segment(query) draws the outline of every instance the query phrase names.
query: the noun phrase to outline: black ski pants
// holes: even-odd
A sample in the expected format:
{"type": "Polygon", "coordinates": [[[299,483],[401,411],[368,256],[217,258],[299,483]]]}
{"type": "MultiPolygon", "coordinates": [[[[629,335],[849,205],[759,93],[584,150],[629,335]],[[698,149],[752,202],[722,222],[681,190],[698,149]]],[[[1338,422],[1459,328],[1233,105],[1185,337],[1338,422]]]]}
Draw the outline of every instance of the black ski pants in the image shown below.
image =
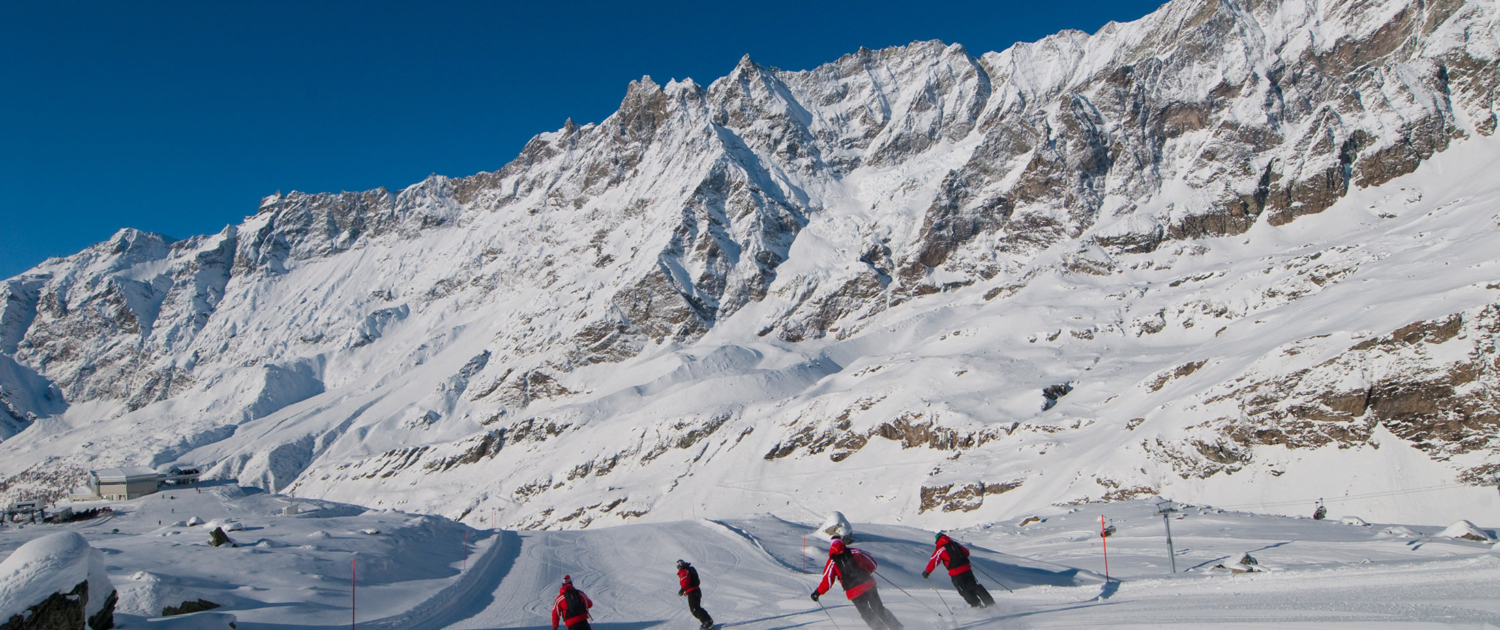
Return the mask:
{"type": "Polygon", "coordinates": [[[972,569],[955,575],[950,576],[953,584],[964,600],[971,607],[982,607],[994,605],[994,600],[986,589],[978,583],[972,569]]]}
{"type": "Polygon", "coordinates": [[[707,628],[713,626],[713,621],[711,616],[706,610],[701,607],[701,601],[702,595],[700,590],[695,590],[686,594],[689,609],[692,615],[699,620],[703,627],[707,628]]]}
{"type": "Polygon", "coordinates": [[[876,588],[872,588],[865,593],[858,597],[851,600],[863,619],[872,630],[902,630],[904,626],[884,607],[876,588]]]}
{"type": "Polygon", "coordinates": [[[583,620],[573,624],[566,625],[567,630],[591,630],[591,627],[587,620],[583,620]]]}

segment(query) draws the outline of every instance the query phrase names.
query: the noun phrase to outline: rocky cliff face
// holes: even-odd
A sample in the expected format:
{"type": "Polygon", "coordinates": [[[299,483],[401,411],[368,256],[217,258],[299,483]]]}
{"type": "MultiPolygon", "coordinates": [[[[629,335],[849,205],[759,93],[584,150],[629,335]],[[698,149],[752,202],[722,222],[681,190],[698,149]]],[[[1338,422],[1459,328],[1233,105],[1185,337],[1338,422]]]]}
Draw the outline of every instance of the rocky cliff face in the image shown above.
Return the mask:
{"type": "Polygon", "coordinates": [[[1487,159],[1496,125],[1497,29],[1493,3],[1457,0],[1305,3],[1175,0],[1138,22],[1058,35],[983,56],[937,41],[853,54],[806,72],[779,71],[746,59],[714,83],[634,81],[613,117],[537,136],[502,170],[458,179],[435,176],[400,192],[272,195],[242,224],[181,241],[133,231],[0,284],[0,435],[5,435],[12,492],[56,492],[37,480],[99,461],[162,464],[185,458],[216,465],[215,474],[281,490],[476,515],[530,527],[579,526],[607,516],[666,518],[721,484],[815,470],[844,479],[857,461],[894,446],[911,474],[879,495],[898,514],[959,513],[1079,500],[1209,488],[1198,481],[1247,468],[1265,448],[1357,448],[1379,442],[1377,426],[1424,453],[1435,468],[1475,482],[1493,469],[1494,377],[1490,290],[1470,277],[1486,267],[1436,270],[1442,248],[1490,246],[1489,188],[1458,194],[1449,174],[1487,159]],[[1446,306],[1384,308],[1375,320],[1327,315],[1392,299],[1353,290],[1378,277],[1399,295],[1430,295],[1414,279],[1442,288],[1446,306]],[[1301,343],[1333,352],[1320,338],[1352,342],[1324,365],[1294,367],[1278,358],[1301,343]],[[1077,479],[1039,481],[1047,453],[1078,453],[1077,479]],[[1405,330],[1451,319],[1464,334],[1409,343],[1405,330]],[[1445,166],[1424,166],[1459,147],[1473,154],[1445,166]],[[1277,317],[1287,321],[1272,335],[1244,332],[1277,317]],[[1090,449],[1127,453],[1105,464],[1090,449]]]}

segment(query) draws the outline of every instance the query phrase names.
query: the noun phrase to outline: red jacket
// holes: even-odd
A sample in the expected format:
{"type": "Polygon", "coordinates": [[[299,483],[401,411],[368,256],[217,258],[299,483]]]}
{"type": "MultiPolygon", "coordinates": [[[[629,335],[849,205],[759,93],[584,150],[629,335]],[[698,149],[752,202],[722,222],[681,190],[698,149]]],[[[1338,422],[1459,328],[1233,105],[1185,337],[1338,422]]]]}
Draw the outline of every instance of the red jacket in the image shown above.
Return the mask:
{"type": "Polygon", "coordinates": [[[948,569],[948,574],[952,576],[971,571],[968,555],[968,550],[960,544],[943,535],[936,542],[936,548],[923,572],[931,574],[940,560],[948,569]],[[949,545],[958,549],[959,554],[949,554],[949,545]]]}
{"type": "Polygon", "coordinates": [[[564,625],[569,626],[588,619],[589,615],[586,610],[581,614],[564,618],[567,613],[567,602],[564,594],[570,589],[575,590],[582,600],[586,608],[592,608],[592,601],[580,590],[572,589],[571,585],[563,585],[560,589],[552,610],[552,629],[557,630],[560,617],[564,625]]]}
{"type": "Polygon", "coordinates": [[[863,573],[858,577],[844,575],[834,558],[830,557],[826,564],[821,581],[816,590],[820,595],[827,592],[836,578],[842,584],[848,599],[853,600],[874,589],[876,585],[873,575],[877,565],[872,557],[858,549],[848,548],[853,561],[863,573]],[[851,585],[849,581],[858,581],[851,585]]]}

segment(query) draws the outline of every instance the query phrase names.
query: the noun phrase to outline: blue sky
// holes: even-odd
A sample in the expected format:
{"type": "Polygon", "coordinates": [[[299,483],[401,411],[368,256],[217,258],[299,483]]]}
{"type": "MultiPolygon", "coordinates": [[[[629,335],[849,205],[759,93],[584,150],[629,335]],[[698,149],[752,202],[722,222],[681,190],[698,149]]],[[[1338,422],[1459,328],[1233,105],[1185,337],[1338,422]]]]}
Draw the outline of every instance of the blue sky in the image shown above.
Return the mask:
{"type": "Polygon", "coordinates": [[[795,70],[811,68],[863,47],[877,48],[930,39],[962,43],[975,55],[1070,28],[1093,32],[1108,21],[1132,21],[1157,8],[1159,1],[986,2],[908,1],[711,3],[234,1],[128,3],[19,0],[0,4],[0,278],[11,277],[51,256],[72,254],[126,226],[182,237],[218,231],[254,212],[261,197],[279,190],[312,192],[406,187],[431,173],[460,176],[501,168],[536,133],[558,129],[566,118],[597,123],[615,110],[629,81],[648,74],[659,82],[690,77],[705,84],[729,72],[746,52],[759,63],[795,70]]]}

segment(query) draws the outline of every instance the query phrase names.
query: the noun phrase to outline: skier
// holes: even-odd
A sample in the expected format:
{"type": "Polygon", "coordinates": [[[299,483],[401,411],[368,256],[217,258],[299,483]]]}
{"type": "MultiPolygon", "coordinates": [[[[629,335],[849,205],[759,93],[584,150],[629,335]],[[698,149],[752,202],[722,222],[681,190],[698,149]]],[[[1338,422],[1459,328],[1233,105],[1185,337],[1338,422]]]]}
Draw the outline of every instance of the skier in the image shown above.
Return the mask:
{"type": "Polygon", "coordinates": [[[821,581],[810,597],[815,601],[831,588],[834,579],[840,581],[848,598],[860,613],[863,619],[872,630],[902,630],[903,626],[883,605],[878,593],[873,573],[878,565],[872,557],[860,550],[847,546],[842,539],[835,537],[830,546],[829,557],[821,581]]]}
{"type": "Polygon", "coordinates": [[[710,630],[714,625],[711,615],[701,607],[701,594],[699,577],[695,568],[687,561],[679,559],[676,564],[680,587],[678,595],[687,597],[689,609],[693,616],[700,621],[702,630],[710,630]]]}
{"type": "Polygon", "coordinates": [[[940,531],[935,537],[935,550],[922,573],[923,578],[927,578],[940,560],[947,568],[950,578],[953,584],[968,605],[978,608],[994,605],[994,600],[986,589],[978,583],[973,573],[969,558],[969,553],[966,548],[940,531]]]}
{"type": "Polygon", "coordinates": [[[573,587],[570,575],[565,575],[552,611],[552,630],[557,630],[561,618],[567,630],[590,630],[588,609],[592,607],[592,602],[582,591],[573,587]]]}

